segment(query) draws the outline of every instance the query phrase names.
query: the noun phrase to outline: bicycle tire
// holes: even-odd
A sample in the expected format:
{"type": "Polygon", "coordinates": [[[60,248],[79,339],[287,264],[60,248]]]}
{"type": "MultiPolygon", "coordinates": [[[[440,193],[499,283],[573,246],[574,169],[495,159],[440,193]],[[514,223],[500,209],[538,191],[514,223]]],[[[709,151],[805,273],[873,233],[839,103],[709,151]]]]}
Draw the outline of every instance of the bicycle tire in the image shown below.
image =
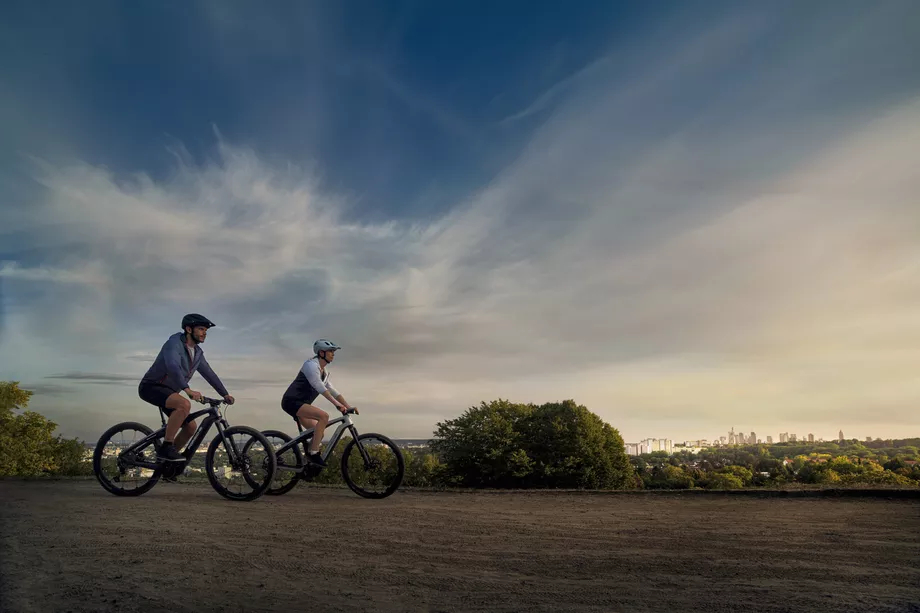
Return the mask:
{"type": "Polygon", "coordinates": [[[106,444],[114,433],[131,428],[144,433],[146,437],[154,432],[151,428],[138,422],[122,422],[111,427],[103,433],[98,441],[93,454],[93,470],[97,479],[105,490],[117,496],[124,496],[129,497],[142,495],[154,487],[161,477],[161,470],[157,469],[145,484],[133,490],[126,490],[115,487],[113,483],[106,478],[102,470],[102,456],[106,444]]]}
{"type": "Polygon", "coordinates": [[[357,439],[352,439],[345,448],[342,455],[341,464],[341,469],[343,478],[350,489],[360,496],[372,499],[382,499],[388,497],[397,490],[403,480],[405,469],[405,464],[403,456],[400,449],[392,440],[385,436],[374,433],[366,433],[358,436],[357,439]],[[398,468],[396,478],[383,493],[369,492],[359,487],[351,477],[348,471],[348,462],[350,455],[356,448],[358,440],[368,439],[373,438],[382,442],[393,450],[396,456],[398,468]]]}
{"type": "MultiPolygon", "coordinates": [[[[299,471],[303,469],[304,464],[303,459],[303,455],[300,450],[299,446],[294,446],[291,450],[294,454],[297,462],[295,467],[298,469],[298,473],[294,473],[290,482],[280,487],[276,488],[268,487],[265,492],[266,495],[280,496],[289,492],[300,482],[299,471]]],[[[283,432],[278,430],[268,430],[261,433],[266,437],[276,437],[282,440],[286,444],[292,440],[290,436],[283,432]]],[[[281,472],[279,458],[276,453],[276,475],[281,472]]],[[[251,444],[251,440],[244,446],[244,450],[251,444]]]]}
{"type": "MultiPolygon", "coordinates": [[[[208,448],[205,459],[206,471],[209,481],[215,491],[225,498],[235,501],[251,501],[260,497],[270,485],[276,470],[276,461],[272,446],[264,436],[256,429],[246,426],[233,426],[224,430],[224,434],[215,436],[208,448]],[[231,437],[235,434],[242,434],[246,435],[262,444],[265,449],[270,451],[269,455],[268,476],[265,483],[255,488],[248,494],[238,494],[230,491],[221,485],[214,474],[214,458],[225,437],[231,437]]],[[[244,445],[244,449],[248,448],[252,441],[250,440],[244,445]]],[[[245,480],[251,484],[250,479],[245,480]]]]}

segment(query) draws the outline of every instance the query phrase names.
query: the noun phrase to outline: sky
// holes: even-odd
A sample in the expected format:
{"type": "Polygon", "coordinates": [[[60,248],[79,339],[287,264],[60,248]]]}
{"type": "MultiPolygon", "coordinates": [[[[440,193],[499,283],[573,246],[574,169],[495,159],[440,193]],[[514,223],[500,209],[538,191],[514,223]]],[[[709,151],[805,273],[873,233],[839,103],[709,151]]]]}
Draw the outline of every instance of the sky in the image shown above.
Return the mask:
{"type": "MultiPolygon", "coordinates": [[[[440,423],[486,400],[544,403],[573,398],[619,430],[627,443],[646,438],[713,439],[732,428],[764,438],[786,432],[826,438],[920,436],[920,315],[920,63],[920,2],[706,2],[488,2],[66,3],[4,2],[0,14],[0,376],[36,392],[29,406],[57,422],[59,433],[93,442],[109,425],[130,419],[157,425],[157,411],[137,397],[137,383],[186,312],[201,312],[218,324],[201,348],[238,402],[227,411],[231,423],[295,431],[279,400],[319,337],[343,346],[330,370],[333,384],[361,411],[357,427],[399,438],[428,438],[440,423]]],[[[191,387],[214,394],[198,375],[191,387]]]]}

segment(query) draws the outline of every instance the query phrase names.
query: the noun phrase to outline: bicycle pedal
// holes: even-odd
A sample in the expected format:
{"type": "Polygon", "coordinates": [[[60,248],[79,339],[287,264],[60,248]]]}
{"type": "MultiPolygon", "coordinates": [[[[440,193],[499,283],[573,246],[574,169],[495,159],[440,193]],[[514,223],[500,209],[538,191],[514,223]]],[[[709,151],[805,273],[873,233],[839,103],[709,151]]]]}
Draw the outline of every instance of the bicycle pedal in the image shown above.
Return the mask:
{"type": "Polygon", "coordinates": [[[322,471],[322,467],[315,465],[308,465],[299,473],[301,480],[306,481],[312,481],[322,471]]]}

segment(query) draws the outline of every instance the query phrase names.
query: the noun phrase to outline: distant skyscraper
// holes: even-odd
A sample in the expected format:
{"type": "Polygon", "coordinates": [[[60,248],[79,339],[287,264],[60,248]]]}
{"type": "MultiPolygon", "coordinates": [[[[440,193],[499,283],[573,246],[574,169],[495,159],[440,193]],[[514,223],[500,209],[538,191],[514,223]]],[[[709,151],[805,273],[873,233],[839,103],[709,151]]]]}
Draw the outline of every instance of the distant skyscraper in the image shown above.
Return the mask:
{"type": "Polygon", "coordinates": [[[767,435],[767,444],[773,444],[773,440],[772,436],[767,435]]]}
{"type": "Polygon", "coordinates": [[[795,434],[790,434],[789,437],[790,442],[797,442],[797,435],[795,434]]]}
{"type": "Polygon", "coordinates": [[[844,440],[844,435],[842,429],[839,431],[838,440],[841,442],[845,441],[844,440]]]}
{"type": "Polygon", "coordinates": [[[788,433],[780,433],[780,443],[784,443],[788,442],[788,433]]]}
{"type": "Polygon", "coordinates": [[[755,432],[751,432],[748,441],[749,444],[753,445],[757,443],[756,435],[755,432]]]}
{"type": "Polygon", "coordinates": [[[808,441],[809,443],[813,443],[814,441],[814,435],[811,433],[809,433],[808,436],[808,441]]]}

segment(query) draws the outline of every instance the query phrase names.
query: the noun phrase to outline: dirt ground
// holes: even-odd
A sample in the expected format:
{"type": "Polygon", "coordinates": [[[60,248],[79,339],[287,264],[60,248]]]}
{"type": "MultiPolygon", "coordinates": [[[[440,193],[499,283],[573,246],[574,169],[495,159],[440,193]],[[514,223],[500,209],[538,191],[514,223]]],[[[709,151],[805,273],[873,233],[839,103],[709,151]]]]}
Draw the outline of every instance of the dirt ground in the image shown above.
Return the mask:
{"type": "Polygon", "coordinates": [[[384,501],[363,500],[347,490],[300,486],[287,495],[243,503],[225,501],[206,485],[161,484],[141,498],[118,498],[103,491],[95,481],[0,482],[0,610],[10,612],[105,611],[131,612],[278,611],[629,611],[703,611],[814,612],[920,611],[920,501],[861,498],[762,498],[731,496],[598,495],[573,493],[465,493],[399,492],[384,501]]]}

